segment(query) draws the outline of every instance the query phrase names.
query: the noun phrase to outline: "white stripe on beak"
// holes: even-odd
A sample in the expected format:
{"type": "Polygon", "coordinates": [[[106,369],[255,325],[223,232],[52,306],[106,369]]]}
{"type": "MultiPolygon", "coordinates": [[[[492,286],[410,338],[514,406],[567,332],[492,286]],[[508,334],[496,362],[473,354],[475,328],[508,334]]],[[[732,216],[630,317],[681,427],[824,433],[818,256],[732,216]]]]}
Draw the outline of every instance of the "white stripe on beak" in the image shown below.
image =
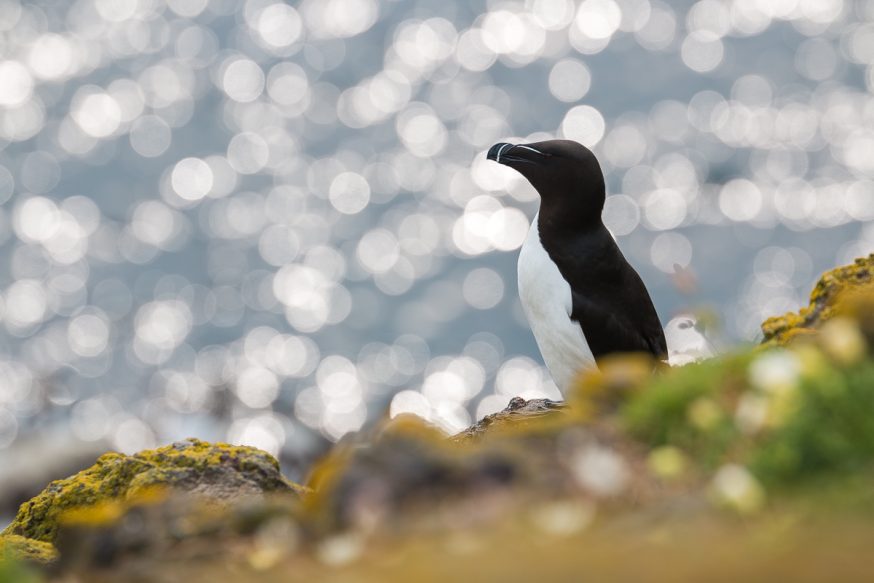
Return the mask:
{"type": "Polygon", "coordinates": [[[498,151],[496,157],[496,163],[500,163],[501,154],[508,146],[512,147],[512,144],[504,144],[498,151]]]}

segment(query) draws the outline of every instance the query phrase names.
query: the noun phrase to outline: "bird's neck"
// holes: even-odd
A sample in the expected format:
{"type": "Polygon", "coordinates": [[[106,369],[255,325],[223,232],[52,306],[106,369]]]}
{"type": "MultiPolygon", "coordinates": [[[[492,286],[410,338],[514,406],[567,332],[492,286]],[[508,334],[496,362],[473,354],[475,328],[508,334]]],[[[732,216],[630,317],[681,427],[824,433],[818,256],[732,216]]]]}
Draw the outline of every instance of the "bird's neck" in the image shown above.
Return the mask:
{"type": "Polygon", "coordinates": [[[569,212],[565,209],[559,208],[552,205],[541,204],[538,216],[538,226],[541,232],[549,232],[560,238],[591,238],[595,240],[601,238],[605,233],[609,238],[609,234],[601,221],[600,212],[589,214],[569,212]]]}
{"type": "Polygon", "coordinates": [[[540,193],[541,202],[539,212],[541,225],[547,225],[556,231],[575,233],[596,232],[603,228],[601,217],[603,206],[603,199],[593,195],[584,193],[563,193],[559,196],[554,192],[540,193]]]}

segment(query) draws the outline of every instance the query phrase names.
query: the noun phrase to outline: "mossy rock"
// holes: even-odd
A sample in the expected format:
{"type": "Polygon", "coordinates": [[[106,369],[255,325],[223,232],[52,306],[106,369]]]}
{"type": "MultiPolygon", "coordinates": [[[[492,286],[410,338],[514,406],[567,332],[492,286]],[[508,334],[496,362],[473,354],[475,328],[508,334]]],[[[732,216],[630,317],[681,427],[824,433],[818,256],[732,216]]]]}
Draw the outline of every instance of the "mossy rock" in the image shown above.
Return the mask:
{"type": "Polygon", "coordinates": [[[223,501],[270,492],[300,492],[301,488],[282,477],[277,460],[267,453],[255,448],[189,439],[156,449],[143,451],[131,456],[115,453],[108,453],[100,457],[94,465],[71,477],[50,483],[41,493],[21,506],[13,523],[4,531],[4,535],[19,535],[39,541],[54,543],[62,517],[75,509],[90,507],[112,508],[115,502],[140,499],[157,489],[167,489],[188,492],[210,499],[223,501]]]}
{"type": "Polygon", "coordinates": [[[803,308],[797,313],[788,313],[782,316],[769,318],[761,326],[764,336],[763,343],[783,345],[795,338],[812,334],[826,321],[837,315],[853,310],[852,305],[867,297],[869,302],[874,295],[874,253],[866,257],[856,259],[853,264],[836,268],[823,274],[811,293],[809,306],[803,308]]]}
{"type": "Polygon", "coordinates": [[[377,425],[371,436],[361,443],[340,444],[314,467],[308,484],[313,492],[303,498],[302,523],[319,536],[349,530],[405,532],[412,536],[431,528],[436,523],[482,524],[540,502],[568,497],[595,500],[610,506],[633,504],[659,494],[660,487],[645,468],[646,453],[615,429],[612,416],[595,420],[577,410],[540,399],[526,401],[518,397],[507,408],[455,436],[449,436],[416,416],[402,415],[377,425]]]}
{"type": "Polygon", "coordinates": [[[11,558],[16,561],[41,565],[50,563],[57,558],[57,553],[52,544],[27,538],[16,534],[0,534],[0,563],[6,558],[11,558]]]}

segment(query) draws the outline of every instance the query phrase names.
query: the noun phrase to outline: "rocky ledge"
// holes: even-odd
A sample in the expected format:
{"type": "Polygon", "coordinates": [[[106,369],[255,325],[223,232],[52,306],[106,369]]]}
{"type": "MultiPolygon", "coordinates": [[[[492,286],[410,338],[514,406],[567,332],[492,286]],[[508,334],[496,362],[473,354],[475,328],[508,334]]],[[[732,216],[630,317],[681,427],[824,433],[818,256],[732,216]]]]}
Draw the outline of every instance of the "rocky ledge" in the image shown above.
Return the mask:
{"type": "Polygon", "coordinates": [[[93,466],[68,478],[52,482],[38,495],[21,506],[13,522],[3,532],[0,539],[7,548],[29,560],[43,562],[54,560],[56,554],[52,545],[58,543],[59,534],[67,533],[66,542],[79,544],[82,532],[123,524],[132,513],[182,495],[197,503],[220,507],[270,493],[299,493],[304,489],[282,477],[277,460],[268,454],[255,448],[206,443],[193,438],[153,450],[147,450],[131,456],[114,453],[108,453],[100,457],[93,466]]]}
{"type": "Polygon", "coordinates": [[[823,274],[812,291],[809,305],[798,312],[770,318],[763,323],[764,343],[783,344],[796,336],[812,334],[824,323],[838,314],[851,312],[856,316],[866,320],[870,317],[865,310],[859,309],[861,304],[868,304],[874,294],[874,253],[867,257],[859,258],[851,265],[840,267],[823,274]]]}
{"type": "Polygon", "coordinates": [[[324,580],[395,581],[407,580],[569,578],[652,580],[785,577],[798,581],[831,578],[866,581],[869,550],[874,537],[874,373],[874,322],[870,320],[872,256],[824,275],[805,310],[764,323],[765,342],[708,361],[654,373],[653,363],[632,357],[601,362],[600,371],[581,378],[567,405],[518,399],[459,435],[449,437],[415,417],[400,416],[337,446],[314,467],[305,488],[286,481],[273,457],[254,449],[191,440],[131,456],[107,453],[92,467],[68,479],[57,481],[23,507],[0,539],[7,558],[0,574],[47,564],[27,576],[93,581],[162,580],[216,581],[257,578],[264,581],[324,580]]]}

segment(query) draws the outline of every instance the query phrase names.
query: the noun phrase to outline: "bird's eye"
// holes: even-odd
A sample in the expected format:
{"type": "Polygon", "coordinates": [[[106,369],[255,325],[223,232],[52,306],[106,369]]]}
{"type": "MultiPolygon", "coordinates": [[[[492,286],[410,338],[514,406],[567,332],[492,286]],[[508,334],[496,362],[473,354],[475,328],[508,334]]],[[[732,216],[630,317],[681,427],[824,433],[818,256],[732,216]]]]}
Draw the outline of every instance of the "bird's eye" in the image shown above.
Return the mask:
{"type": "Polygon", "coordinates": [[[690,320],[686,320],[679,323],[679,328],[682,329],[687,329],[692,327],[692,323],[690,320]]]}

